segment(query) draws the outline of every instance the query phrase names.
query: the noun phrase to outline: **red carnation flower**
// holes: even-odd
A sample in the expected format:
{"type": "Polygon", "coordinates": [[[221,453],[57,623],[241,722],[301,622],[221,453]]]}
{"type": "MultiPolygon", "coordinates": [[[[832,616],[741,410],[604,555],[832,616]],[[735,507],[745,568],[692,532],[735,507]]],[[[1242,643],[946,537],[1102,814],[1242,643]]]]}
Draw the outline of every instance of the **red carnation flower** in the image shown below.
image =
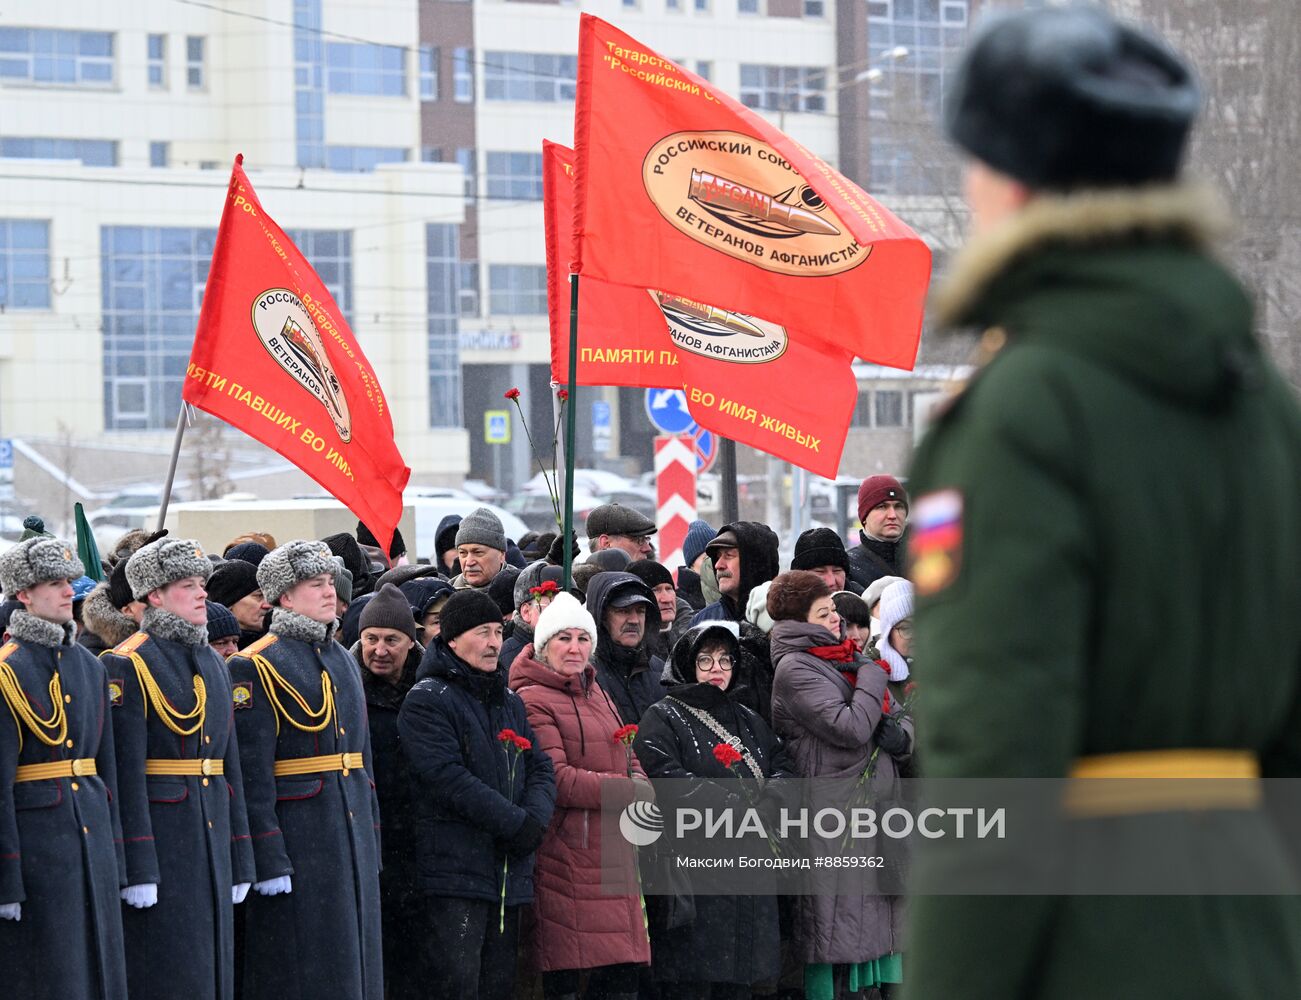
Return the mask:
{"type": "Polygon", "coordinates": [[[558,399],[562,402],[566,402],[569,397],[568,389],[560,389],[557,394],[558,399]]]}
{"type": "Polygon", "coordinates": [[[521,752],[527,751],[532,748],[532,744],[529,739],[521,736],[515,735],[512,742],[516,749],[521,752]]]}
{"type": "Polygon", "coordinates": [[[514,742],[518,737],[513,729],[505,728],[497,733],[497,738],[500,742],[507,743],[514,742]]]}
{"type": "Polygon", "coordinates": [[[728,769],[741,762],[743,758],[739,752],[729,744],[718,744],[713,749],[713,754],[718,762],[728,769]]]}
{"type": "Polygon", "coordinates": [[[638,732],[638,726],[634,724],[628,724],[621,727],[612,734],[612,741],[629,745],[633,742],[638,732]]]}
{"type": "Polygon", "coordinates": [[[521,394],[520,389],[515,387],[513,387],[504,393],[504,398],[511,400],[518,400],[521,394]]]}
{"type": "Polygon", "coordinates": [[[529,591],[532,596],[537,597],[558,593],[560,588],[557,582],[553,580],[547,580],[535,587],[531,587],[529,591]]]}

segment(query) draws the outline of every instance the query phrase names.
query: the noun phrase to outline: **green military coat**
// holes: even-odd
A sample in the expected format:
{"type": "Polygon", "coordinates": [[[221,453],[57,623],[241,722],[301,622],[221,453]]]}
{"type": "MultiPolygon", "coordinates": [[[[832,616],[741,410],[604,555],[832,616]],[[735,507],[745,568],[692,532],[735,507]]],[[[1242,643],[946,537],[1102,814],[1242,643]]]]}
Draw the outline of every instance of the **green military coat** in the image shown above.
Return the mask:
{"type": "MultiPolygon", "coordinates": [[[[1195,192],[1174,188],[1039,199],[999,232],[977,239],[957,262],[939,305],[949,325],[984,327],[991,358],[933,427],[916,454],[909,485],[914,498],[910,571],[918,590],[919,731],[926,775],[942,778],[1063,777],[1081,756],[1163,748],[1244,748],[1257,753],[1265,776],[1301,776],[1301,595],[1301,417],[1294,397],[1253,338],[1251,305],[1240,286],[1204,248],[1212,205],[1195,192]]],[[[1301,995],[1301,908],[1293,897],[1146,896],[993,898],[917,897],[907,945],[906,994],[911,1000],[1137,997],[1259,998],[1301,995]]],[[[1189,849],[1187,863],[1264,867],[1267,877],[1283,858],[1283,840],[1253,835],[1189,849]]],[[[933,867],[923,857],[918,875],[942,877],[933,867]]]]}

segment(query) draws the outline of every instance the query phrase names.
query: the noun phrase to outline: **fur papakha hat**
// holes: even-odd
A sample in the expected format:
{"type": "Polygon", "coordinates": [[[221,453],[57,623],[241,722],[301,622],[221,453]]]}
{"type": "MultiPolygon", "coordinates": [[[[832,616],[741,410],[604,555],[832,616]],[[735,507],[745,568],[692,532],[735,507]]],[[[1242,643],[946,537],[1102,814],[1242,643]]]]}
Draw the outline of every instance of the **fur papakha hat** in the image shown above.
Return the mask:
{"type": "Polygon", "coordinates": [[[0,588],[7,598],[13,598],[19,591],[39,583],[67,579],[76,579],[86,574],[84,566],[78,557],[74,545],[56,537],[38,535],[21,542],[0,555],[0,588]]]}
{"type": "Polygon", "coordinates": [[[330,574],[332,579],[337,567],[331,549],[324,541],[308,540],[295,540],[283,544],[268,554],[258,566],[256,574],[257,581],[267,603],[274,605],[283,594],[300,582],[322,574],[330,574]]]}
{"type": "Polygon", "coordinates": [[[197,540],[162,538],[143,546],[132,555],[126,564],[126,575],[134,600],[143,601],[148,593],[180,579],[197,576],[206,582],[214,568],[197,540]]]}

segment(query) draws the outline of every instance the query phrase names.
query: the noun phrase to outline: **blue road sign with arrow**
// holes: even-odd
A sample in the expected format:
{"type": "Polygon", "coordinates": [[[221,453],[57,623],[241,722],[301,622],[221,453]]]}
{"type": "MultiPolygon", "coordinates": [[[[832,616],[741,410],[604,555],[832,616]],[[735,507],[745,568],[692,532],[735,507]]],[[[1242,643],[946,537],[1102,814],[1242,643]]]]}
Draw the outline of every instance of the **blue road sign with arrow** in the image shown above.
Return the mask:
{"type": "Polygon", "coordinates": [[[650,422],[663,434],[687,434],[695,431],[696,425],[688,410],[685,394],[682,390],[652,388],[646,390],[645,407],[650,422]]]}

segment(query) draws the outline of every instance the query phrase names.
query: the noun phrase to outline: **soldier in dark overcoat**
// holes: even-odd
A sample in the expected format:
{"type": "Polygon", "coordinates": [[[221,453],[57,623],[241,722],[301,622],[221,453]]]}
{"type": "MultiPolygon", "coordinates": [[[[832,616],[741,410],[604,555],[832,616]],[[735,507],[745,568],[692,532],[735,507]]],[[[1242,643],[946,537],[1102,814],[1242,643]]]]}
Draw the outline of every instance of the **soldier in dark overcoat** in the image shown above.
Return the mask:
{"type": "Polygon", "coordinates": [[[9,620],[7,640],[0,649],[0,775],[0,971],[4,995],[16,997],[74,997],[89,1000],[126,1000],[127,986],[119,892],[124,876],[118,808],[113,732],[109,720],[110,689],[104,667],[75,639],[71,581],[85,572],[71,545],[59,539],[38,535],[0,555],[0,590],[23,605],[9,620]]]}
{"type": "Polygon", "coordinates": [[[383,1000],[379,880],[380,829],[365,699],[355,661],[336,640],[334,561],[327,545],[314,541],[292,541],[266,555],[258,569],[258,582],[273,610],[269,634],[229,659],[258,877],[248,905],[243,991],[246,1000],[305,1000],[328,996],[340,1000],[383,1000]]]}
{"type": "Polygon", "coordinates": [[[141,631],[101,656],[114,694],[113,716],[127,872],[123,919],[130,990],[133,1000],[178,997],[230,1000],[234,993],[233,904],[242,901],[255,875],[228,679],[221,657],[208,645],[204,584],[213,566],[194,539],[161,539],[144,546],[131,556],[126,572],[134,598],[146,604],[141,631]]]}

